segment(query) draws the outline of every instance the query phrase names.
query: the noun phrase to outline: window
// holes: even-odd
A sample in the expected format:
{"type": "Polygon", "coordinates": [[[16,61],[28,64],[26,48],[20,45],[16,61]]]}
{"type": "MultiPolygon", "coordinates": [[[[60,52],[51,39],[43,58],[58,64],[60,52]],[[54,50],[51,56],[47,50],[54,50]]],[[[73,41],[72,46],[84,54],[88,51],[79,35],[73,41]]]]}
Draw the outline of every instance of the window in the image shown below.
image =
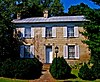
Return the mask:
{"type": "Polygon", "coordinates": [[[25,58],[29,58],[30,56],[30,46],[24,46],[24,56],[25,58]]]}
{"type": "Polygon", "coordinates": [[[52,27],[46,27],[46,37],[52,37],[52,27]]]}
{"type": "Polygon", "coordinates": [[[68,37],[74,37],[74,26],[68,26],[68,37]]]}
{"type": "Polygon", "coordinates": [[[25,38],[31,38],[31,28],[25,28],[25,38]]]}
{"type": "Polygon", "coordinates": [[[21,45],[20,48],[20,58],[34,58],[34,46],[32,45],[21,45]]]}
{"type": "Polygon", "coordinates": [[[72,46],[68,46],[68,59],[73,58],[75,58],[75,46],[71,45],[72,46]]]}
{"type": "Polygon", "coordinates": [[[79,45],[76,45],[72,44],[74,45],[70,44],[72,45],[64,45],[63,51],[64,53],[64,58],[71,59],[79,59],[79,45]]]}

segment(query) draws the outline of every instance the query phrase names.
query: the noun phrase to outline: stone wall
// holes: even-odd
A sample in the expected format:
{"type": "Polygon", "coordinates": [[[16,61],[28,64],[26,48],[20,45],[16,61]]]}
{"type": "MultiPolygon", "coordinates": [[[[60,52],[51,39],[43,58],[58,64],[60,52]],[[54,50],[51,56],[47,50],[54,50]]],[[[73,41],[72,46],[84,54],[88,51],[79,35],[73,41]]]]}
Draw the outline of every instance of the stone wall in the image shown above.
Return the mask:
{"type": "MultiPolygon", "coordinates": [[[[82,33],[81,35],[80,33],[78,38],[64,38],[63,35],[63,27],[56,27],[56,38],[46,38],[42,37],[42,27],[37,27],[39,28],[35,27],[33,28],[35,28],[34,31],[35,37],[30,39],[25,39],[25,43],[27,44],[31,44],[35,46],[35,55],[37,58],[38,56],[40,60],[41,60],[44,64],[46,60],[44,59],[46,59],[45,54],[45,46],[52,46],[53,54],[53,59],[55,56],[55,46],[57,45],[59,47],[59,51],[58,56],[61,56],[59,57],[63,56],[63,46],[67,44],[78,44],[80,47],[80,58],[76,60],[70,60],[66,59],[66,61],[70,62],[68,63],[84,62],[88,60],[89,60],[90,57],[89,52],[87,47],[89,47],[87,45],[82,43],[82,39],[83,41],[85,39],[83,35],[82,37],[82,33]]],[[[80,32],[84,31],[82,27],[79,27],[78,31],[80,32]]]]}

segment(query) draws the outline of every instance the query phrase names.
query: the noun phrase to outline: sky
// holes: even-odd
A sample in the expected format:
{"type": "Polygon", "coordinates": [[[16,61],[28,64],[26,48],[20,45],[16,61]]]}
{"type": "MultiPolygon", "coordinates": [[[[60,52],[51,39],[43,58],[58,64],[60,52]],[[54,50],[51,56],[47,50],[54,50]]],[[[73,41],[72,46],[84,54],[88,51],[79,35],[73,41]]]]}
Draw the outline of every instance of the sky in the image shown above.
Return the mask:
{"type": "Polygon", "coordinates": [[[61,1],[63,4],[65,10],[64,11],[64,12],[68,12],[68,8],[70,8],[70,6],[76,5],[82,3],[84,3],[88,5],[89,7],[94,9],[94,8],[98,9],[96,8],[100,8],[100,6],[96,5],[96,4],[89,0],[61,0],[61,1]]]}

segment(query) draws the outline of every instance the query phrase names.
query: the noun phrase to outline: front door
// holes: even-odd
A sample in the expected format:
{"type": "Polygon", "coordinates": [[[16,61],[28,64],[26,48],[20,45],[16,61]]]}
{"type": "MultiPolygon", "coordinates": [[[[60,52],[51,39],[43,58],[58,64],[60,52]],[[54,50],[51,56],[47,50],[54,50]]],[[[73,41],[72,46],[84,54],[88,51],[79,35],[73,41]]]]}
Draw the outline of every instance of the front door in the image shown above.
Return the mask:
{"type": "Polygon", "coordinates": [[[52,47],[53,46],[46,46],[46,63],[52,63],[53,58],[52,47]]]}

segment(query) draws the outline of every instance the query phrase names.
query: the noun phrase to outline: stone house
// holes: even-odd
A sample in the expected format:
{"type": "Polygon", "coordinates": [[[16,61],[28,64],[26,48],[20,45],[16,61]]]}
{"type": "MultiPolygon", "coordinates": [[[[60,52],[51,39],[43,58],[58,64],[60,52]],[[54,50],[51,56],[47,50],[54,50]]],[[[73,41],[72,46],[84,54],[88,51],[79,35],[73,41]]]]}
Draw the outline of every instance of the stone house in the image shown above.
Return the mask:
{"type": "Polygon", "coordinates": [[[18,16],[18,18],[13,20],[12,22],[16,25],[16,29],[15,29],[18,34],[20,31],[20,38],[25,40],[23,42],[23,43],[20,47],[20,58],[34,58],[34,56],[39,58],[40,61],[44,63],[52,63],[53,58],[56,57],[55,51],[55,47],[58,46],[58,52],[57,57],[61,57],[63,56],[66,60],[66,61],[70,63],[83,62],[89,60],[89,58],[90,58],[88,49],[87,45],[82,43],[82,39],[83,41],[85,38],[80,32],[84,31],[82,25],[86,20],[84,18],[84,16],[60,16],[48,17],[48,12],[44,12],[44,16],[42,17],[34,17],[22,19],[18,16]]]}

